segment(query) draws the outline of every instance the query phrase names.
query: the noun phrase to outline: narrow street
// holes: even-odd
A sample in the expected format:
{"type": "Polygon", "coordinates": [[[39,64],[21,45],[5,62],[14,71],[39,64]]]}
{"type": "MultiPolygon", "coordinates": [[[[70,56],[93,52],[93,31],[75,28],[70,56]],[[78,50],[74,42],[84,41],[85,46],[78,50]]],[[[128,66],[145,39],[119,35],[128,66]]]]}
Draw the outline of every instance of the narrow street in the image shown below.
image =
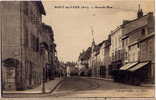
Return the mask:
{"type": "Polygon", "coordinates": [[[3,98],[4,97],[24,97],[59,97],[150,97],[154,96],[154,87],[147,87],[135,86],[127,85],[119,83],[114,83],[114,82],[110,80],[110,81],[95,79],[86,78],[82,77],[72,77],[68,78],[65,78],[64,80],[52,93],[48,94],[4,94],[3,98]]]}
{"type": "Polygon", "coordinates": [[[154,96],[154,88],[150,87],[143,87],[127,85],[119,83],[114,83],[113,81],[109,81],[94,79],[83,78],[77,77],[74,77],[70,78],[66,78],[64,82],[61,85],[61,86],[56,89],[57,90],[53,92],[53,96],[60,97],[60,96],[67,97],[142,97],[142,96],[146,97],[150,97],[154,96]]]}

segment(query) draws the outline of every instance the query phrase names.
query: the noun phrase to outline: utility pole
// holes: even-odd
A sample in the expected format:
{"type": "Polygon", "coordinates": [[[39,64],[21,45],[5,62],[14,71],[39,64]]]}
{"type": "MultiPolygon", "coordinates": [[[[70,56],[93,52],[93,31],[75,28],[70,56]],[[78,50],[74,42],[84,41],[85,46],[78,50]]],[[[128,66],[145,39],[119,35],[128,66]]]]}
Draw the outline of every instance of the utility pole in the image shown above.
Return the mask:
{"type": "Polygon", "coordinates": [[[92,38],[93,38],[92,42],[95,42],[94,37],[94,31],[92,26],[91,25],[91,30],[92,38]]]}
{"type": "Polygon", "coordinates": [[[92,72],[92,76],[94,76],[94,70],[95,72],[93,61],[93,57],[92,59],[93,55],[92,55],[94,51],[95,42],[94,37],[94,31],[92,26],[91,25],[91,29],[92,39],[92,44],[91,48],[92,46],[91,50],[92,48],[91,53],[91,62],[92,72]]]}

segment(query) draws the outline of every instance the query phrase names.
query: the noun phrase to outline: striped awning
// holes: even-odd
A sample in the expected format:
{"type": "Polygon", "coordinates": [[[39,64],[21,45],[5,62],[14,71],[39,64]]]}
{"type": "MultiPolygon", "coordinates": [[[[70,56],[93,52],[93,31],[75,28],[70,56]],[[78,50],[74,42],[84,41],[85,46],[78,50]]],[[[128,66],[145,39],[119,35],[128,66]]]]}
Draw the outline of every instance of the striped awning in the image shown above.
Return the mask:
{"type": "Polygon", "coordinates": [[[126,70],[136,65],[138,62],[133,62],[135,63],[129,63],[121,67],[120,70],[126,70]]]}
{"type": "Polygon", "coordinates": [[[144,62],[140,63],[133,67],[129,69],[128,70],[132,72],[133,72],[143,67],[149,63],[150,62],[144,62]]]}

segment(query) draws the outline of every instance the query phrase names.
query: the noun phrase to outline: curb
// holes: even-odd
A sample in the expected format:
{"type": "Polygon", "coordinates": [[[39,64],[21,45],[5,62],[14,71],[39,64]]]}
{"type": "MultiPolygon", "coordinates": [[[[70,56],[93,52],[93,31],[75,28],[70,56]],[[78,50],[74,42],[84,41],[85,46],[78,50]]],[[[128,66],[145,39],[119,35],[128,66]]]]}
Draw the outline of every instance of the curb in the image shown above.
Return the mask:
{"type": "Polygon", "coordinates": [[[50,92],[45,93],[48,94],[53,93],[58,86],[65,80],[63,79],[59,82],[58,82],[54,88],[50,90],[50,92]]]}
{"type": "Polygon", "coordinates": [[[32,93],[22,93],[18,92],[20,93],[16,92],[18,93],[13,92],[9,93],[1,93],[4,94],[48,94],[53,92],[64,80],[64,79],[60,80],[54,87],[55,88],[53,88],[47,92],[43,93],[42,92],[38,92],[34,93],[36,92],[32,93]]]}
{"type": "Polygon", "coordinates": [[[82,77],[85,78],[93,79],[100,80],[109,81],[113,81],[113,79],[106,79],[102,78],[90,77],[82,77]]]}
{"type": "Polygon", "coordinates": [[[142,84],[139,86],[144,87],[155,87],[155,84],[142,84]]]}

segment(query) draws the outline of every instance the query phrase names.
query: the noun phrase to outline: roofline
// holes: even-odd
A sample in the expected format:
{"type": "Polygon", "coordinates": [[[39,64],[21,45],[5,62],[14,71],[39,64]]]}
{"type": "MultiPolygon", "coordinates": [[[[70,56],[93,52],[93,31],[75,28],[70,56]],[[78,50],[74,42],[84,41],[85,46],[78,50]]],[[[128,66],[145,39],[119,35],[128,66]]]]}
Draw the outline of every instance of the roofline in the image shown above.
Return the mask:
{"type": "Polygon", "coordinates": [[[111,31],[110,35],[112,35],[120,29],[122,28],[120,24],[118,27],[111,31]]]}
{"type": "Polygon", "coordinates": [[[133,22],[143,18],[144,17],[145,17],[151,14],[153,15],[153,12],[150,12],[140,18],[137,18],[133,20],[131,20],[127,23],[125,24],[120,25],[123,26],[124,26],[133,22]]]}
{"type": "Polygon", "coordinates": [[[46,15],[46,13],[44,7],[42,3],[42,1],[35,1],[36,5],[37,3],[37,7],[38,7],[41,14],[46,15]],[[40,9],[40,7],[41,7],[41,8],[40,9]]]}

